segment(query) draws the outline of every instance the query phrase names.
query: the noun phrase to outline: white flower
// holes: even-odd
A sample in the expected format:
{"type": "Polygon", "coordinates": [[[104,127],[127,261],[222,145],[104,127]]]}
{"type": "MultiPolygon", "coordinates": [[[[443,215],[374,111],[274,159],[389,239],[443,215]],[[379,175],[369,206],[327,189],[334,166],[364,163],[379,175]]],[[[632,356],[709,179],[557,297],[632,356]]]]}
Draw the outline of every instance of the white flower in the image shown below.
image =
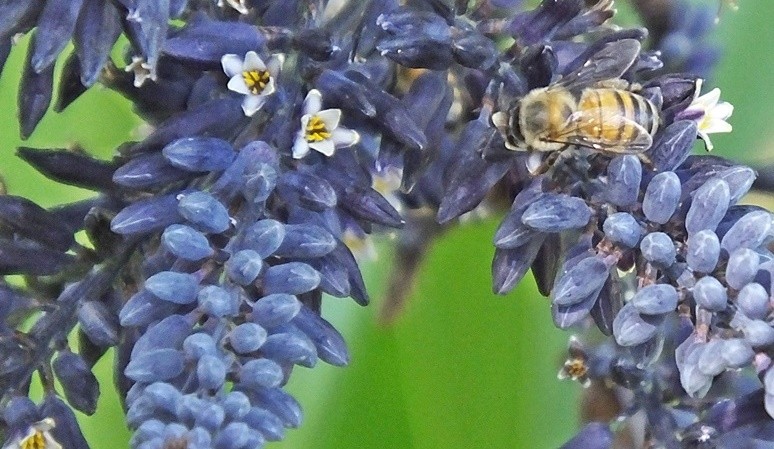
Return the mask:
{"type": "Polygon", "coordinates": [[[132,62],[124,68],[125,72],[134,72],[134,86],[138,88],[142,86],[148,79],[155,82],[157,77],[153,67],[145,61],[144,57],[136,56],[132,56],[132,62]]]}
{"type": "Polygon", "coordinates": [[[245,95],[242,108],[246,116],[252,116],[262,107],[268,96],[276,91],[275,80],[283,59],[279,56],[272,56],[266,63],[252,50],[245,55],[244,60],[235,54],[226,54],[221,59],[223,70],[230,79],[227,86],[229,90],[245,95]]]}
{"type": "Polygon", "coordinates": [[[692,102],[688,107],[681,115],[688,116],[698,116],[695,120],[698,126],[698,135],[705,143],[707,150],[710,151],[714,148],[708,135],[714,133],[727,133],[732,131],[732,126],[726,121],[732,114],[734,109],[733,105],[727,102],[719,102],[721,92],[718,87],[703,95],[699,96],[703,80],[699,79],[696,84],[696,93],[692,102]]]}
{"type": "Polygon", "coordinates": [[[26,434],[18,436],[6,444],[2,449],[62,449],[62,447],[53,437],[49,431],[55,427],[55,421],[51,418],[46,418],[31,425],[26,434]]]}
{"type": "Polygon", "coordinates": [[[216,6],[223,8],[226,3],[241,14],[248,14],[248,10],[246,4],[246,0],[224,0],[219,0],[216,6]]]}
{"type": "Polygon", "coordinates": [[[359,140],[359,135],[355,131],[339,127],[341,109],[331,109],[321,110],[322,102],[321,94],[318,90],[314,89],[309,91],[304,101],[303,114],[301,121],[301,128],[296,137],[292,151],[293,158],[299,159],[308,154],[311,148],[327,156],[332,156],[336,148],[343,148],[356,144],[359,140]]]}

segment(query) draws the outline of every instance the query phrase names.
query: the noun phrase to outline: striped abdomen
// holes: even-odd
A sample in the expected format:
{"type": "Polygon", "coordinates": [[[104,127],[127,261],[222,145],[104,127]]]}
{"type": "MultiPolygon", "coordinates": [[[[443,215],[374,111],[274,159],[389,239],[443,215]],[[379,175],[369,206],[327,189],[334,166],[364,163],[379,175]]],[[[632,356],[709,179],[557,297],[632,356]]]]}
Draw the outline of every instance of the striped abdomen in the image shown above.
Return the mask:
{"type": "Polygon", "coordinates": [[[579,132],[594,140],[610,142],[620,142],[621,146],[626,146],[627,142],[633,142],[643,130],[652,137],[659,128],[659,114],[657,108],[649,101],[637,94],[625,90],[606,88],[584,89],[578,104],[578,110],[583,112],[586,120],[579,128],[579,132]],[[634,124],[638,125],[643,129],[638,129],[634,124]],[[617,118],[622,117],[627,120],[621,120],[617,118]]]}

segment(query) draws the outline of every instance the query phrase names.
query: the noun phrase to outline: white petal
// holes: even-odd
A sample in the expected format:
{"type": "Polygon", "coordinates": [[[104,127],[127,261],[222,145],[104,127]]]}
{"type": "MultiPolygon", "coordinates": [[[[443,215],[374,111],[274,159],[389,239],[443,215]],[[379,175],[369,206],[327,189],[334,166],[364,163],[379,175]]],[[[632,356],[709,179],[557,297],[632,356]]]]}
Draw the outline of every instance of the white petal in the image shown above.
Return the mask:
{"type": "Polygon", "coordinates": [[[242,72],[243,59],[235,54],[227,54],[221,57],[221,63],[225,74],[230,78],[242,72]]]}
{"type": "Polygon", "coordinates": [[[251,51],[246,54],[242,70],[245,71],[253,70],[264,71],[267,69],[262,59],[258,56],[256,52],[251,51]]]}
{"type": "Polygon", "coordinates": [[[717,119],[711,119],[706,125],[702,127],[702,131],[708,134],[713,133],[727,133],[732,131],[732,126],[727,122],[723,120],[717,119]]]}
{"type": "Polygon", "coordinates": [[[728,102],[722,102],[717,104],[713,110],[712,113],[713,116],[718,118],[724,120],[730,117],[733,113],[734,108],[732,104],[728,102]]]}
{"type": "Polygon", "coordinates": [[[351,146],[355,144],[359,141],[360,137],[356,131],[344,128],[336,128],[332,131],[331,142],[332,140],[336,148],[342,148],[351,146]]]}
{"type": "Polygon", "coordinates": [[[266,97],[262,95],[250,95],[245,97],[242,104],[242,108],[245,114],[245,115],[249,117],[253,115],[262,107],[266,100],[266,97]]]}
{"type": "Polygon", "coordinates": [[[292,154],[293,158],[298,159],[303,158],[309,152],[310,148],[308,144],[303,135],[304,134],[299,134],[296,138],[292,150],[292,154]]]}
{"type": "Polygon", "coordinates": [[[229,81],[227,85],[228,89],[234,92],[244,95],[251,95],[251,91],[246,84],[243,77],[241,75],[237,75],[232,77],[229,81]]]}
{"type": "Polygon", "coordinates": [[[704,141],[705,145],[707,151],[712,151],[714,148],[713,144],[712,144],[708,134],[705,133],[699,130],[698,134],[700,138],[704,141]]]}
{"type": "Polygon", "coordinates": [[[307,114],[306,114],[301,117],[301,130],[300,132],[301,134],[305,133],[309,120],[311,119],[311,115],[307,114]]]}
{"type": "Polygon", "coordinates": [[[268,70],[273,77],[277,77],[283,64],[285,59],[284,54],[277,54],[271,56],[268,60],[266,64],[268,70]]]}
{"type": "Polygon", "coordinates": [[[326,139],[321,141],[315,142],[309,142],[308,145],[313,149],[327,156],[332,156],[335,150],[335,146],[332,140],[326,139]]]}
{"type": "Polygon", "coordinates": [[[700,105],[704,106],[704,109],[710,109],[716,105],[719,99],[720,95],[720,88],[716,88],[696,99],[693,103],[695,105],[700,105]]]}
{"type": "Polygon", "coordinates": [[[502,132],[506,131],[508,126],[508,117],[505,112],[499,111],[492,115],[492,122],[497,129],[502,132]]]}
{"type": "Polygon", "coordinates": [[[322,99],[321,94],[318,90],[313,89],[308,92],[304,102],[303,114],[315,114],[320,111],[322,103],[322,99]]]}
{"type": "Polygon", "coordinates": [[[273,94],[276,90],[276,84],[273,76],[271,77],[270,77],[269,81],[261,93],[261,95],[266,96],[273,94]]]}
{"type": "Polygon", "coordinates": [[[326,127],[328,131],[332,131],[338,127],[341,115],[341,109],[327,109],[314,114],[322,120],[326,127]]]}

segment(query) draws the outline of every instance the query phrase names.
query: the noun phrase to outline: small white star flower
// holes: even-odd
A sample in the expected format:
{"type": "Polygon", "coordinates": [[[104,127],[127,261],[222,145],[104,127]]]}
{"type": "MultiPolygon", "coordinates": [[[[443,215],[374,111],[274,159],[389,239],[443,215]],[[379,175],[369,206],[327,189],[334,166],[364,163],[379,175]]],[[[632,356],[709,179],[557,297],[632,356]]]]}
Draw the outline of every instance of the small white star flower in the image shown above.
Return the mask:
{"type": "Polygon", "coordinates": [[[7,443],[2,449],[62,449],[62,447],[53,437],[50,432],[55,426],[55,421],[51,418],[46,418],[31,425],[26,434],[20,435],[7,443]]]}
{"type": "Polygon", "coordinates": [[[727,133],[732,131],[732,126],[726,121],[732,114],[734,109],[733,105],[727,102],[719,102],[721,92],[718,87],[703,95],[699,96],[703,80],[699,79],[696,84],[696,93],[692,102],[688,107],[681,115],[692,116],[698,116],[695,120],[698,126],[698,135],[705,143],[707,150],[710,151],[714,148],[708,135],[714,133],[727,133]]]}
{"type": "Polygon", "coordinates": [[[134,72],[134,86],[138,88],[142,86],[148,79],[155,82],[157,77],[153,67],[145,61],[144,57],[138,56],[132,56],[132,62],[125,67],[125,72],[134,72]]]}
{"type": "Polygon", "coordinates": [[[248,14],[248,9],[246,5],[246,0],[218,0],[217,5],[218,7],[222,8],[226,6],[226,4],[241,14],[248,14]]]}
{"type": "Polygon", "coordinates": [[[322,98],[318,90],[314,89],[309,91],[304,101],[303,114],[301,121],[301,128],[296,137],[292,151],[293,158],[299,159],[308,154],[311,148],[327,156],[333,155],[335,149],[352,146],[359,141],[359,135],[355,131],[339,127],[341,109],[331,109],[321,110],[322,98]]]}
{"type": "Polygon", "coordinates": [[[226,54],[221,59],[222,66],[225,73],[230,79],[227,86],[230,90],[246,96],[241,106],[246,116],[252,116],[262,107],[268,96],[274,93],[276,89],[275,81],[282,63],[282,56],[273,56],[265,63],[253,50],[245,54],[244,60],[235,54],[226,54]]]}

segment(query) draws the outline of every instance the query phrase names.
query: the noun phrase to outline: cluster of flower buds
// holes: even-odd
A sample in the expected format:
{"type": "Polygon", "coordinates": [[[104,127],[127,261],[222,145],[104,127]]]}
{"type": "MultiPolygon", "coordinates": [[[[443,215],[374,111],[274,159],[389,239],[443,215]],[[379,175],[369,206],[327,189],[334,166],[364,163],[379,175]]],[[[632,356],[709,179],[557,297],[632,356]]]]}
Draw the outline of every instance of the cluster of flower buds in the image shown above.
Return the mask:
{"type": "MultiPolygon", "coordinates": [[[[703,26],[678,23],[660,33],[663,60],[657,49],[643,49],[648,30],[610,27],[613,0],[546,0],[526,11],[521,1],[367,0],[294,1],[278,0],[12,0],[0,3],[0,54],[7,57],[13,35],[32,32],[19,95],[21,136],[31,135],[52,101],[55,63],[71,38],[75,48],[62,66],[56,110],[64,109],[97,81],[127,97],[152,130],[143,140],[122,144],[110,162],[68,150],[20,148],[19,155],[50,179],[95,191],[93,198],[47,210],[21,197],[0,197],[0,273],[25,275],[25,285],[0,285],[0,399],[6,448],[87,448],[70,407],[91,415],[101,388],[91,369],[109,348],[116,347],[115,384],[123,400],[134,448],[259,448],[301,424],[301,406],[283,389],[295,365],[346,365],[350,359],[343,338],[321,315],[322,294],[369,302],[351,240],[389,229],[400,229],[397,273],[410,277],[430,239],[471,212],[512,203],[494,237],[493,290],[508,294],[531,268],[541,293],[550,297],[555,324],[560,328],[596,326],[609,340],[588,350],[575,341],[563,375],[621,390],[620,414],[591,422],[564,447],[571,449],[612,448],[611,423],[627,421],[631,436],[661,448],[708,441],[722,446],[768,441],[774,408],[774,371],[768,351],[774,344],[774,330],[768,321],[774,278],[771,213],[762,208],[737,204],[755,180],[755,171],[717,157],[689,155],[698,137],[711,149],[709,133],[730,131],[731,105],[720,101],[718,89],[703,95],[701,78],[669,72],[710,64],[700,44],[675,56],[668,51],[682,34],[700,36],[703,26]],[[28,398],[31,377],[38,371],[46,396],[38,406],[28,398]],[[129,40],[123,63],[113,62],[109,54],[122,33],[129,40]],[[89,244],[77,243],[73,235],[83,229],[89,244]],[[76,329],[77,347],[67,338],[76,329]]],[[[394,291],[399,303],[407,288],[394,291]]]]}

